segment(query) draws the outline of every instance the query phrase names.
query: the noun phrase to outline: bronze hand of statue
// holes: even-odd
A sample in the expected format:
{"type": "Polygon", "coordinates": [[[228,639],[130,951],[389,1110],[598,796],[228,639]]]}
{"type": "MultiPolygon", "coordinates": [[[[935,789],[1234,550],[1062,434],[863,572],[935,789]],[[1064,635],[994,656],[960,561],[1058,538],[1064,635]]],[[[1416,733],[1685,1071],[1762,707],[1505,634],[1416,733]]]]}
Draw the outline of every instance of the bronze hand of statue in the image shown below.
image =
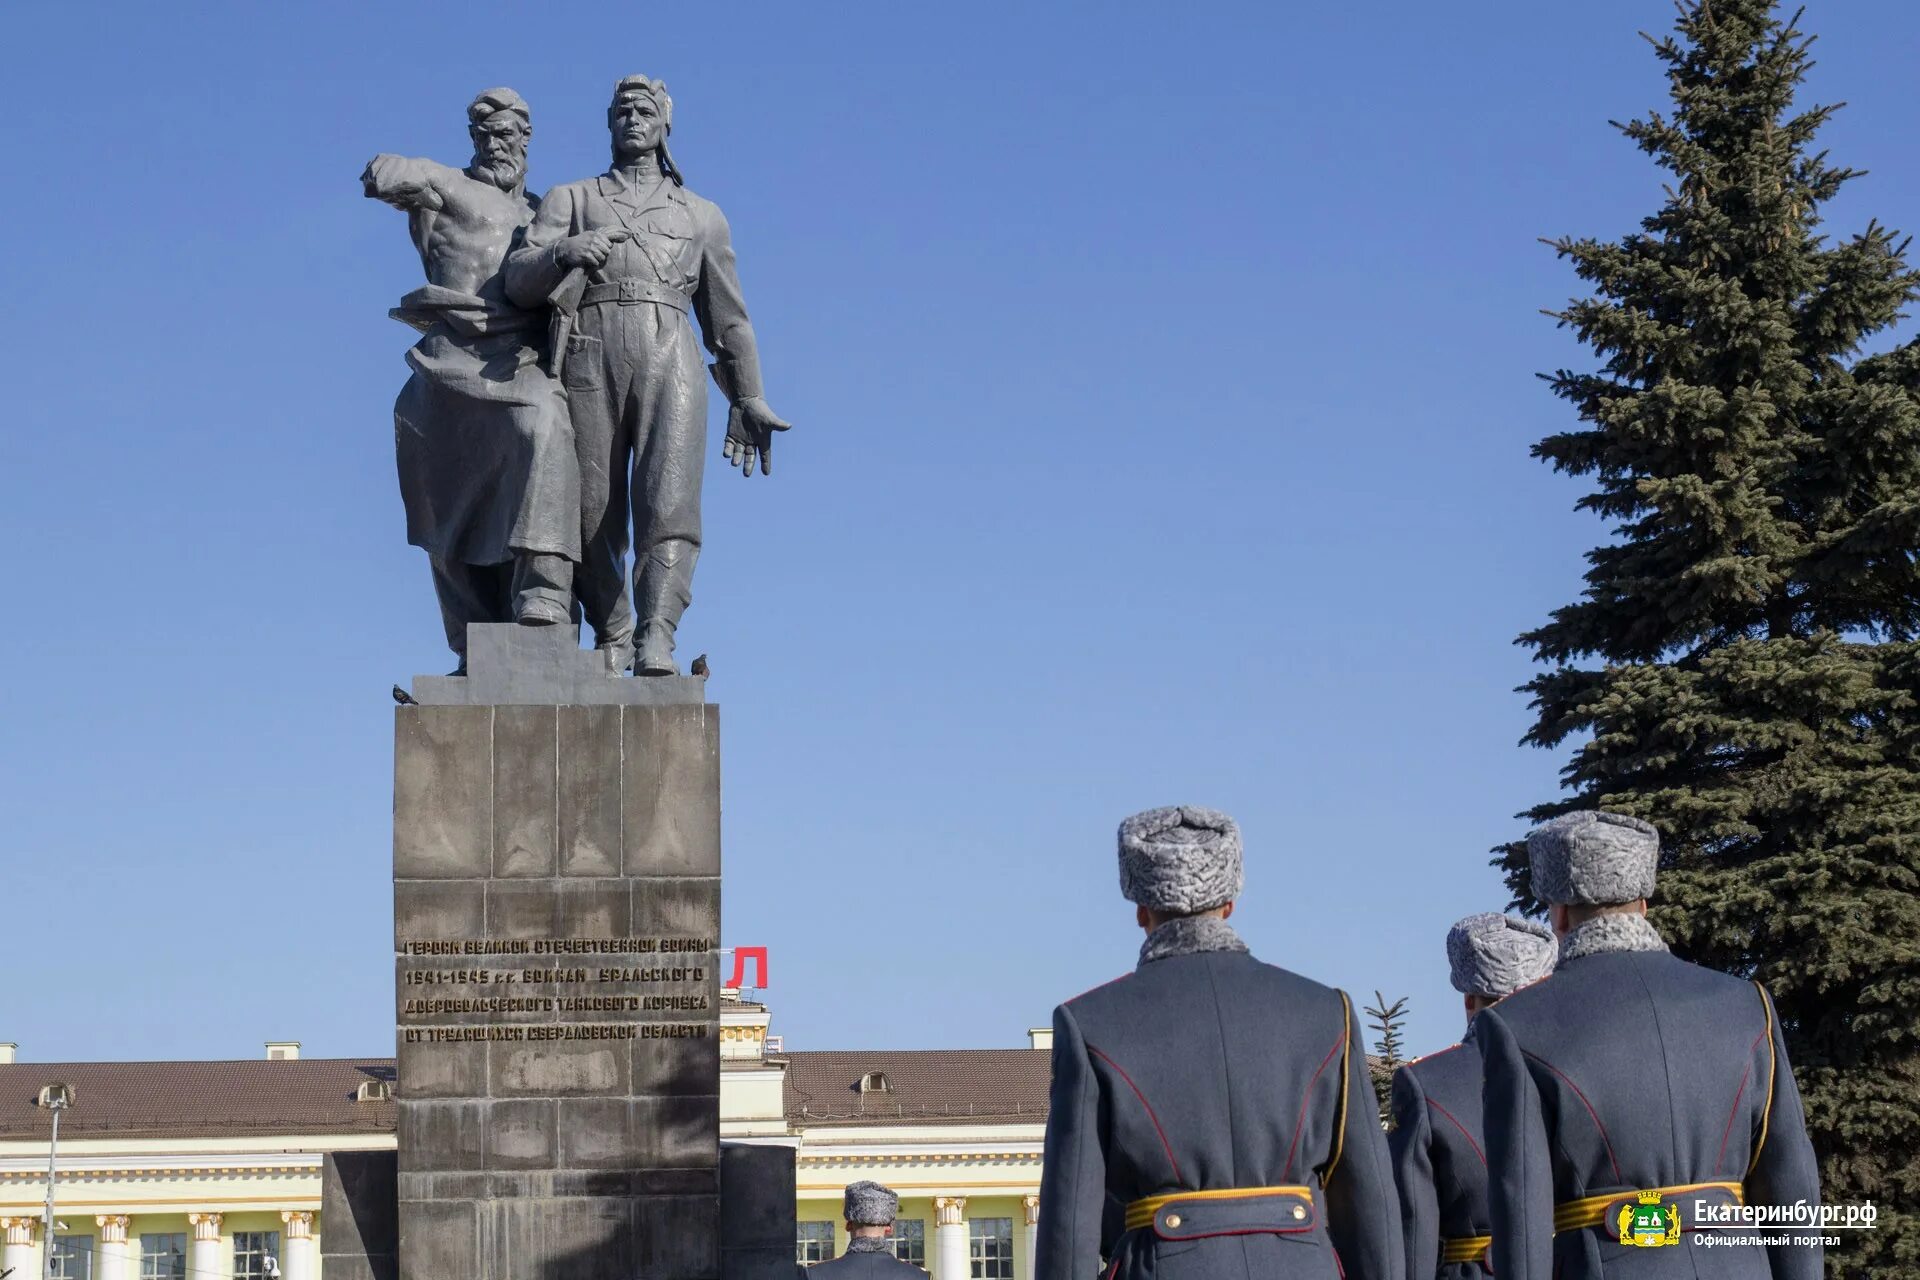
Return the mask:
{"type": "Polygon", "coordinates": [[[789,430],[792,425],[776,414],[762,397],[744,398],[731,406],[722,454],[730,464],[740,468],[744,477],[754,474],[757,459],[759,469],[770,476],[771,471],[770,458],[771,443],[774,433],[789,430]]]}

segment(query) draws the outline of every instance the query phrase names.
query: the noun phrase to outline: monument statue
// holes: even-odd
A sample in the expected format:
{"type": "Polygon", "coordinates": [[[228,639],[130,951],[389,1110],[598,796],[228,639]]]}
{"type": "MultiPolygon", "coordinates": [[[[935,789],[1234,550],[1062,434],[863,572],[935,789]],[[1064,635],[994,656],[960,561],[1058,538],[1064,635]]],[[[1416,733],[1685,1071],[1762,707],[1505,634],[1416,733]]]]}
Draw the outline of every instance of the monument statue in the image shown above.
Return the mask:
{"type": "Polygon", "coordinates": [[[465,170],[423,159],[381,154],[361,175],[366,195],[404,210],[429,283],[405,296],[391,315],[424,333],[406,357],[413,372],[395,404],[396,454],[410,543],[427,550],[448,641],[465,673],[468,623],[557,624],[571,621],[574,565],[580,554],[580,475],[563,391],[540,363],[545,313],[516,307],[508,298],[502,271],[507,252],[539,206],[524,190],[531,125],[529,107],[513,89],[481,92],[466,109],[475,155],[465,170]]]}
{"type": "Polygon", "coordinates": [[[731,404],[723,455],[746,476],[769,468],[772,435],[789,427],[764,400],[756,344],[739,286],[727,223],[717,206],[686,189],[667,149],[673,105],[663,82],[636,75],[618,81],[608,111],[614,165],[600,177],[558,186],[547,195],[506,264],[507,296],[522,307],[552,307],[552,358],[568,397],[579,466],[582,544],[573,587],[595,641],[618,671],[635,648],[635,610],[640,618],[633,672],[645,676],[677,675],[672,651],[701,543],[700,499],[706,435],[706,389],[691,321],[697,317],[717,383],[731,404]],[[630,541],[634,555],[632,606],[627,600],[626,562],[630,541]]]}

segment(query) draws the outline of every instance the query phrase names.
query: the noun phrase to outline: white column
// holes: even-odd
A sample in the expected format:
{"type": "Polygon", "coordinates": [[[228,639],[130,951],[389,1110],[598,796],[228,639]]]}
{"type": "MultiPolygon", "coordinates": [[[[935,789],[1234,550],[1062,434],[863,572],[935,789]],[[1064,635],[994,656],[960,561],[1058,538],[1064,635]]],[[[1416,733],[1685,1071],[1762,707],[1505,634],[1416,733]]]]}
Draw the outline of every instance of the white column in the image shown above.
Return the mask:
{"type": "Polygon", "coordinates": [[[935,1197],[934,1204],[936,1219],[935,1259],[937,1267],[931,1280],[968,1280],[970,1273],[969,1265],[967,1227],[965,1219],[966,1197],[935,1197]]]}
{"type": "Polygon", "coordinates": [[[313,1233],[314,1213],[310,1211],[282,1211],[280,1215],[284,1225],[282,1267],[284,1280],[318,1280],[317,1269],[314,1264],[314,1244],[313,1233]]]}
{"type": "Polygon", "coordinates": [[[188,1213],[188,1218],[192,1228],[192,1240],[189,1246],[188,1265],[192,1280],[212,1280],[231,1275],[230,1257],[222,1246],[222,1214],[217,1212],[188,1213]]]}
{"type": "Polygon", "coordinates": [[[94,1270],[94,1280],[137,1280],[137,1267],[129,1237],[129,1216],[122,1214],[95,1215],[98,1232],[94,1270]]]}
{"type": "Polygon", "coordinates": [[[1034,1280],[1036,1259],[1037,1233],[1040,1200],[1038,1194],[1027,1194],[1022,1200],[1025,1213],[1024,1258],[1025,1262],[1024,1280],[1034,1280]]]}
{"type": "Polygon", "coordinates": [[[40,1280],[42,1266],[35,1239],[40,1222],[39,1217],[0,1217],[0,1228],[4,1229],[4,1253],[0,1255],[0,1270],[12,1271],[12,1280],[40,1280]]]}

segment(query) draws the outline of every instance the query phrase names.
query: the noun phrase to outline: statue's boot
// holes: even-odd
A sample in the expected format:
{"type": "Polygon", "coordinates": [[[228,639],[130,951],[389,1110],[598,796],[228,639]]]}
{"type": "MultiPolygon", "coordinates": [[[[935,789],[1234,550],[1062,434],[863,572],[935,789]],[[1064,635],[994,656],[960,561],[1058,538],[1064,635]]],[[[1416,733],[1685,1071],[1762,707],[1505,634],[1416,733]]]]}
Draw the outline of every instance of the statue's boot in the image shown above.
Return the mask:
{"type": "Polygon", "coordinates": [[[677,624],[690,600],[690,584],[699,551],[698,544],[677,539],[660,542],[648,551],[636,574],[635,601],[641,624],[633,671],[640,676],[678,676],[680,672],[673,658],[677,624]]]}
{"type": "Polygon", "coordinates": [[[512,584],[512,596],[515,621],[523,625],[545,626],[563,624],[573,620],[572,585],[573,563],[561,554],[522,552],[515,556],[512,584]]]}

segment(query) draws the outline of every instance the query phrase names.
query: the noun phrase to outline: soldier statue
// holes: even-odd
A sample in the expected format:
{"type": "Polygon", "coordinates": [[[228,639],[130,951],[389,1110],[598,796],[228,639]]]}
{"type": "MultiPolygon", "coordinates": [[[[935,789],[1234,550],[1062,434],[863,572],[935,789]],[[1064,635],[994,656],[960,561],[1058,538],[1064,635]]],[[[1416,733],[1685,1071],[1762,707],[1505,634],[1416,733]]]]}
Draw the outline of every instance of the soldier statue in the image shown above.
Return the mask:
{"type": "Polygon", "coordinates": [[[460,170],[425,159],[379,154],[361,175],[366,195],[405,210],[429,283],[406,296],[390,314],[424,333],[406,357],[413,371],[395,406],[396,454],[410,542],[427,550],[449,645],[465,667],[467,624],[485,622],[564,623],[571,615],[573,564],[580,551],[579,471],[562,391],[539,363],[546,315],[510,303],[501,269],[509,249],[539,204],[524,191],[531,126],[529,106],[513,89],[497,88],[479,94],[466,111],[475,152],[469,167],[460,170]]]}
{"type": "Polygon", "coordinates": [[[1201,807],[1174,807],[1137,814],[1119,828],[1119,883],[1146,935],[1135,971],[1056,1008],[1036,1261],[1037,1280],[1276,1280],[1343,1275],[1349,1280],[1399,1280],[1404,1272],[1396,1195],[1357,1020],[1346,994],[1253,958],[1228,921],[1243,883],[1240,832],[1226,815],[1201,807]]]}
{"type": "Polygon", "coordinates": [[[1660,842],[1653,826],[1632,817],[1587,811],[1567,814],[1533,831],[1527,841],[1533,895],[1548,905],[1560,952],[1554,975],[1479,1013],[1468,1036],[1481,1053],[1494,1274],[1501,1280],[1595,1280],[1600,1277],[1713,1277],[1815,1280],[1823,1273],[1819,1244],[1755,1243],[1749,1231],[1716,1240],[1696,1228],[1747,1206],[1818,1204],[1818,1172],[1777,1014],[1763,986],[1675,958],[1644,913],[1655,884],[1660,842]],[[1667,1231],[1643,1234],[1646,1222],[1665,1224],[1667,1231]]]}
{"type": "Polygon", "coordinates": [[[768,466],[772,434],[788,428],[764,400],[756,345],[738,282],[727,222],[715,205],[687,190],[667,148],[673,105],[663,83],[638,75],[619,80],[607,113],[614,165],[599,177],[561,185],[548,194],[507,265],[507,294],[523,307],[552,306],[556,315],[554,356],[570,402],[581,483],[581,559],[573,585],[596,644],[618,669],[631,655],[636,675],[675,675],[674,634],[687,603],[701,540],[700,500],[706,433],[706,387],[692,322],[696,319],[714,361],[711,374],[731,404],[724,456],[747,476],[768,466]],[[633,607],[625,590],[630,537],[635,558],[633,607]],[[638,652],[635,648],[634,607],[639,611],[638,652]]]}
{"type": "Polygon", "coordinates": [[[849,1238],[847,1251],[838,1258],[805,1269],[816,1280],[927,1280],[925,1271],[894,1256],[890,1242],[898,1206],[897,1193],[873,1181],[859,1181],[846,1186],[843,1197],[843,1214],[849,1238]]]}
{"type": "MultiPolygon", "coordinates": [[[[1487,1258],[1491,1237],[1481,1106],[1481,1063],[1474,1049],[1457,1044],[1401,1067],[1394,1075],[1392,1089],[1393,1129],[1388,1138],[1399,1192],[1409,1280],[1482,1280],[1490,1275],[1487,1258]]],[[[1467,1021],[1517,990],[1550,974],[1557,954],[1552,932],[1538,923],[1495,913],[1482,913],[1463,918],[1450,929],[1446,941],[1452,986],[1462,994],[1467,1021]]]]}

